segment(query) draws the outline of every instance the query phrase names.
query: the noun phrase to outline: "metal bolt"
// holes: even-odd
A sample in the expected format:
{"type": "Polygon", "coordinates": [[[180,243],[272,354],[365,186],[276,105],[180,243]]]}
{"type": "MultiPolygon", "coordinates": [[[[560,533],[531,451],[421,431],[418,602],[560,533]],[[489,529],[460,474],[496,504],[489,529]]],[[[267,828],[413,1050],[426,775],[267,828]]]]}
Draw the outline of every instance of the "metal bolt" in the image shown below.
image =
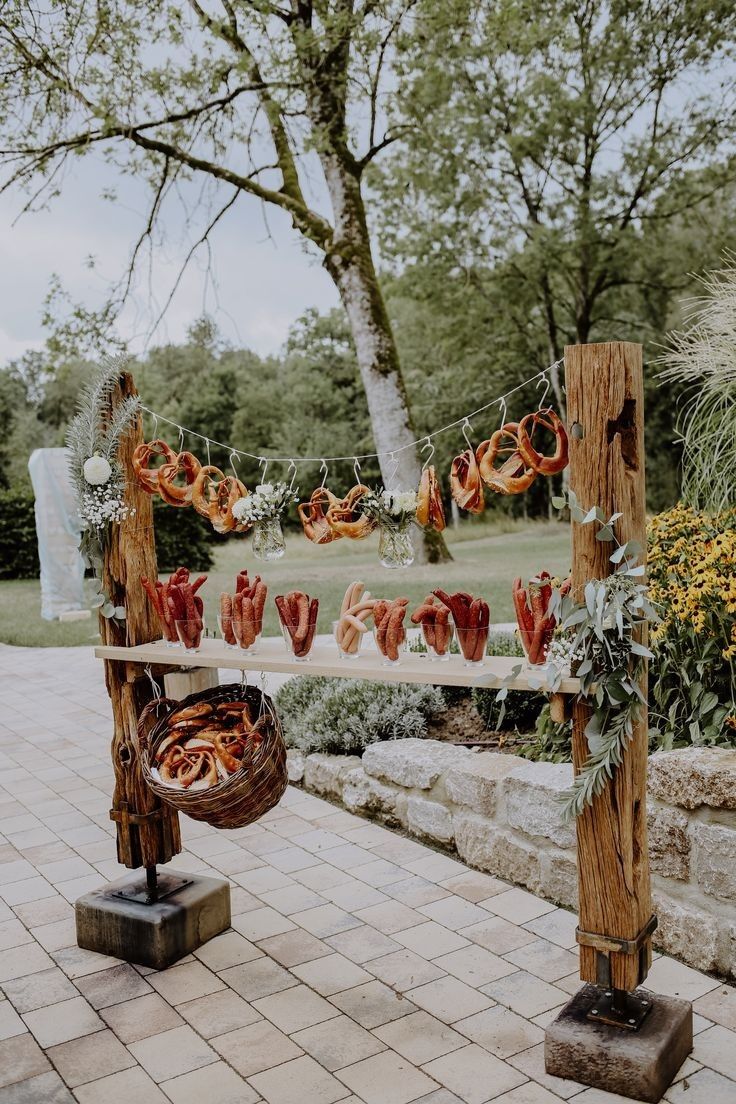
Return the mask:
{"type": "Polygon", "coordinates": [[[628,1021],[629,1024],[634,1025],[636,1022],[635,1018],[630,1018],[628,1021]]]}
{"type": "Polygon", "coordinates": [[[606,991],[605,994],[606,997],[609,998],[612,996],[611,991],[606,991]]]}
{"type": "Polygon", "coordinates": [[[598,1014],[598,1010],[596,1009],[592,1009],[591,1011],[591,1015],[596,1015],[598,1014]]]}

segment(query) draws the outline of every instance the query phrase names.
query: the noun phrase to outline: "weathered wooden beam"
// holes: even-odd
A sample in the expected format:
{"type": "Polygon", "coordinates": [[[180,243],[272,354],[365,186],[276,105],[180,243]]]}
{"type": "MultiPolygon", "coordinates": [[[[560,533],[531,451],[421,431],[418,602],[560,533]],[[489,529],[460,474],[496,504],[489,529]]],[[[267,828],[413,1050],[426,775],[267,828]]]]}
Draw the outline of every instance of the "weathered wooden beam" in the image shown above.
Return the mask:
{"type": "MultiPolygon", "coordinates": [[[[105,660],[105,677],[113,714],[113,736],[111,750],[115,779],[111,816],[117,825],[117,848],[119,861],[129,868],[148,867],[167,862],[182,849],[177,812],[162,804],[144,784],[136,753],[137,718],[154,695],[152,683],[138,664],[105,660]]],[[[148,643],[160,637],[160,630],[140,583],[141,576],[156,579],[157,569],[153,528],[152,499],[132,480],[126,485],[125,498],[130,510],[128,517],[109,531],[104,551],[103,584],[113,604],[126,606],[126,619],[122,622],[100,616],[100,632],[103,645],[128,646],[148,643]]],[[[120,444],[119,459],[124,471],[130,473],[132,452],[143,439],[140,417],[120,444]]],[[[136,393],[132,377],[124,373],[112,404],[136,393]]]]}
{"type": "MultiPolygon", "coordinates": [[[[584,509],[599,505],[607,517],[619,510],[622,515],[616,524],[619,541],[635,540],[646,547],[642,346],[621,342],[566,347],[565,358],[568,422],[570,429],[570,485],[584,509]]],[[[652,917],[646,817],[647,709],[639,710],[632,739],[613,780],[577,820],[577,836],[581,931],[590,935],[635,941],[652,917]]],[[[610,977],[605,978],[605,956],[590,945],[580,945],[580,977],[585,981],[631,991],[645,979],[651,960],[651,936],[645,937],[638,953],[610,952],[610,977]]],[[[572,523],[572,593],[580,599],[586,581],[608,576],[613,570],[609,557],[613,546],[596,540],[596,526],[572,523]]],[[[579,769],[587,758],[588,748],[584,730],[590,716],[590,707],[578,701],[573,707],[573,762],[579,769]]]]}

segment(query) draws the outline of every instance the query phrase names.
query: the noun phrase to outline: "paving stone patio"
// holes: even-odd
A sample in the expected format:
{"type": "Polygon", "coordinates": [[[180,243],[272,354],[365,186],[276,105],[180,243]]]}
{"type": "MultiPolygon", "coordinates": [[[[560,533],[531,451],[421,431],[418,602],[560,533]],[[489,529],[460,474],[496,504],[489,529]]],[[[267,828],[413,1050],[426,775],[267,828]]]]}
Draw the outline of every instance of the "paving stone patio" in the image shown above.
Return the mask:
{"type": "MultiPolygon", "coordinates": [[[[232,929],[161,974],[81,950],[75,943],[73,903],[81,894],[120,874],[110,820],[109,706],[99,665],[89,650],[0,648],[0,1104],[285,1104],[549,1104],[572,1099],[578,1104],[614,1104],[625,1099],[544,1075],[543,1029],[578,986],[573,914],[298,790],[289,789],[279,807],[253,826],[227,833],[182,819],[186,850],[173,864],[177,869],[228,877],[232,886],[232,929]]],[[[671,959],[658,957],[647,982],[653,990],[695,1002],[695,1049],[665,1098],[671,1104],[736,1104],[736,990],[671,959]]]]}

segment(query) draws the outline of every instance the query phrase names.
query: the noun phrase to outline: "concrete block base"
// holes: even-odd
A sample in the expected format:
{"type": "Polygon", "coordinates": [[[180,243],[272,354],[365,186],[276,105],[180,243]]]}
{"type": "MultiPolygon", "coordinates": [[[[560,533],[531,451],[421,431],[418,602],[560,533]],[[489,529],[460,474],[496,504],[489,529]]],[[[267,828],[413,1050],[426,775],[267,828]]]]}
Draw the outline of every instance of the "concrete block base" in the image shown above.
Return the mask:
{"type": "Polygon", "coordinates": [[[82,896],[75,904],[77,940],[79,947],[160,970],[166,968],[229,927],[231,916],[229,883],[217,879],[170,870],[159,875],[160,899],[151,904],[145,903],[146,871],[139,870],[82,896]]]}
{"type": "Polygon", "coordinates": [[[546,1073],[627,1097],[658,1104],[682,1063],[692,1049],[692,1005],[687,1001],[649,994],[653,1006],[637,1032],[587,1020],[586,1015],[601,992],[594,986],[586,984],[568,1003],[553,1023],[547,1028],[545,1042],[546,1073]]]}

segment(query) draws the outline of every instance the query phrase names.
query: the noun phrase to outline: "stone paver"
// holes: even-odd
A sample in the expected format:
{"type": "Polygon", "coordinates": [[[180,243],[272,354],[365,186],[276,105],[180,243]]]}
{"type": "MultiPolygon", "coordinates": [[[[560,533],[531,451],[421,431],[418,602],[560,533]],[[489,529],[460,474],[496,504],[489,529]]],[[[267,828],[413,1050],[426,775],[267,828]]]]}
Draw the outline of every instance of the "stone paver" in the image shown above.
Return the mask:
{"type": "MultiPolygon", "coordinates": [[[[121,874],[108,814],[113,777],[109,758],[110,710],[100,668],[88,649],[17,649],[0,646],[0,1103],[5,1104],[365,1104],[551,1104],[567,1099],[586,1104],[621,1100],[545,1074],[542,1029],[576,988],[575,916],[534,896],[294,788],[258,824],[225,834],[182,817],[184,850],[171,867],[231,879],[233,928],[161,974],[77,948],[72,903],[85,889],[121,874]]],[[[736,990],[670,959],[657,957],[648,981],[652,989],[695,1001],[695,1049],[665,1097],[667,1104],[729,1104],[736,1099],[736,990]]]]}

